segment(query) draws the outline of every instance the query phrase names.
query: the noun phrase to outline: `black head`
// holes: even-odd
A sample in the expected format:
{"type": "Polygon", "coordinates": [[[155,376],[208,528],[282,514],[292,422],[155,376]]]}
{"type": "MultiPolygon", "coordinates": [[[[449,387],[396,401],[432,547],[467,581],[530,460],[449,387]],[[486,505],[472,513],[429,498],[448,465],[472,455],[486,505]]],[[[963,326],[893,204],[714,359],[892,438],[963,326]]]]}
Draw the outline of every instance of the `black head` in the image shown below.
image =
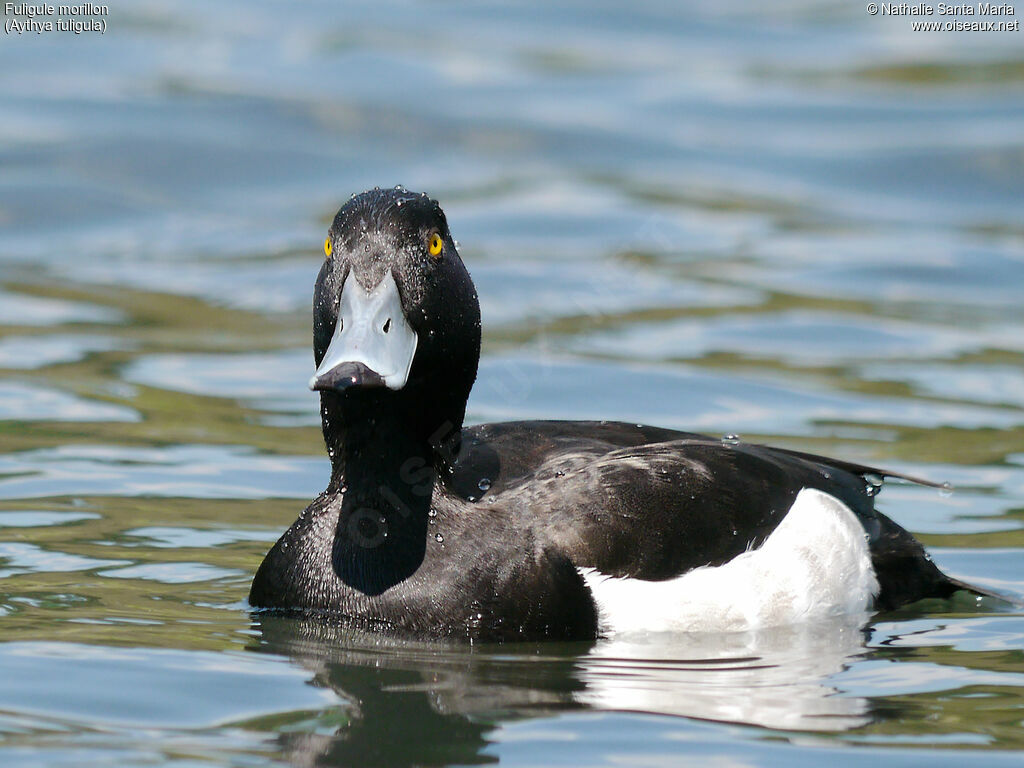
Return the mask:
{"type": "Polygon", "coordinates": [[[326,258],[316,281],[313,310],[314,358],[318,368],[309,386],[321,392],[325,437],[332,448],[331,433],[390,418],[399,419],[415,438],[435,442],[456,439],[464,417],[466,402],[476,375],[480,349],[480,309],[475,287],[456,249],[444,213],[435,199],[399,188],[386,190],[376,189],[353,196],[336,214],[324,244],[326,258]]]}

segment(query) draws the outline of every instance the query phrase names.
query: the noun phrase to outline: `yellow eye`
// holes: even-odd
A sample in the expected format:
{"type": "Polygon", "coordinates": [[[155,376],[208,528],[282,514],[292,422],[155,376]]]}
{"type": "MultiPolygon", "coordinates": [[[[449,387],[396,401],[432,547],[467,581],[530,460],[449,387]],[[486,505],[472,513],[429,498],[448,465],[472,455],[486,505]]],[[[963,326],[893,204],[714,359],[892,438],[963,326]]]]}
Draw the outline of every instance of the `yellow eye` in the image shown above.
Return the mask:
{"type": "Polygon", "coordinates": [[[430,255],[436,257],[440,255],[443,245],[442,239],[438,233],[434,233],[430,238],[429,247],[429,251],[430,255]]]}
{"type": "Polygon", "coordinates": [[[330,257],[332,250],[332,243],[330,237],[327,237],[324,242],[324,250],[325,256],[330,257]]]}

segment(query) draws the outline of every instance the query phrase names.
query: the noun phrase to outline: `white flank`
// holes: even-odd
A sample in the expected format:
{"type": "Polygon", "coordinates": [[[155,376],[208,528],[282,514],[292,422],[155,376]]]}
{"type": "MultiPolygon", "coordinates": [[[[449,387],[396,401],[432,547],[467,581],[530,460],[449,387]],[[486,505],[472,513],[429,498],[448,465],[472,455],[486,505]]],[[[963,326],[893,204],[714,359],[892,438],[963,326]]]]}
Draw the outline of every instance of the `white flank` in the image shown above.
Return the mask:
{"type": "Polygon", "coordinates": [[[698,568],[672,580],[658,581],[610,577],[591,568],[578,569],[591,591],[598,608],[601,631],[607,634],[643,631],[696,631],[700,632],[745,631],[867,611],[879,587],[871,562],[866,533],[852,511],[838,499],[821,491],[805,488],[800,492],[786,516],[759,549],[745,552],[722,566],[698,568]]]}

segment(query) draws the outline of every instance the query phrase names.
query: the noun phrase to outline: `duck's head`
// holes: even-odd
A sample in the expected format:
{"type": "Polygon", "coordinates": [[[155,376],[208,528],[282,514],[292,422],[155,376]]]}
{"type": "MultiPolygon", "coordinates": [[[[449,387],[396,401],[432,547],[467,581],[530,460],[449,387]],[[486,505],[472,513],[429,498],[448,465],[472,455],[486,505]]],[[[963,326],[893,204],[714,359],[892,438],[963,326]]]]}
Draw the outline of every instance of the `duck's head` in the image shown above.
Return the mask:
{"type": "Polygon", "coordinates": [[[342,429],[363,418],[372,424],[392,413],[420,437],[430,437],[439,430],[457,433],[463,422],[465,405],[476,374],[480,349],[480,309],[475,287],[457,251],[441,207],[428,196],[398,188],[386,190],[376,189],[353,196],[337,213],[324,241],[325,260],[316,281],[313,311],[314,357],[317,367],[309,388],[321,392],[326,437],[332,417],[341,421],[342,429]]]}

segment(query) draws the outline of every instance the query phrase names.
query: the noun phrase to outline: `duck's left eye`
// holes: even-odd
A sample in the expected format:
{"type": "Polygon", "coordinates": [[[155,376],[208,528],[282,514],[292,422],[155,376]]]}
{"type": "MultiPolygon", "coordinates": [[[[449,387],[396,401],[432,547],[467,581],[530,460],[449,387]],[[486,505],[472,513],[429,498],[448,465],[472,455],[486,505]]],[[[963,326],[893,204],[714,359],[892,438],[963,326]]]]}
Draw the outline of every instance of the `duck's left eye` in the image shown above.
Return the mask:
{"type": "Polygon", "coordinates": [[[332,244],[330,237],[327,237],[324,242],[324,250],[325,256],[330,257],[333,249],[332,244]]]}
{"type": "Polygon", "coordinates": [[[443,244],[441,237],[437,232],[431,235],[429,243],[429,251],[430,255],[436,257],[440,255],[442,250],[443,244]]]}

